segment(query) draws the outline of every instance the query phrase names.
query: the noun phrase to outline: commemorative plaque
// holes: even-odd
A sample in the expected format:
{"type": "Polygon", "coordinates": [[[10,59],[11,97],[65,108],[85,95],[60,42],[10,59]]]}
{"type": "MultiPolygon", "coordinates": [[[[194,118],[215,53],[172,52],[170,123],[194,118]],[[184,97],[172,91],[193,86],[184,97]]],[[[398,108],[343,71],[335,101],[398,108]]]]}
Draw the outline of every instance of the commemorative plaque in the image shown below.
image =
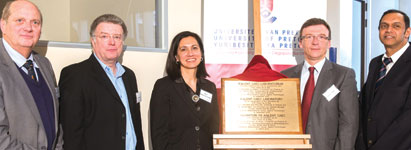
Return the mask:
{"type": "Polygon", "coordinates": [[[299,84],[298,78],[283,78],[278,80],[261,82],[240,80],[233,78],[222,79],[222,129],[223,134],[302,134],[301,115],[299,84]]]}

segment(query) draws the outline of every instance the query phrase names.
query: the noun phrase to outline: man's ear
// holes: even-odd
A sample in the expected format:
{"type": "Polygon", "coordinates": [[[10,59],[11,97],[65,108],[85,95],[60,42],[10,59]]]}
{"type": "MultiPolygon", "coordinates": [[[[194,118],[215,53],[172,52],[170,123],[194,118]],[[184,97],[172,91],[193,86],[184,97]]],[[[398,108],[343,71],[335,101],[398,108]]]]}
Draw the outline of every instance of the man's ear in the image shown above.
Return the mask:
{"type": "Polygon", "coordinates": [[[411,31],[411,27],[408,27],[405,31],[405,37],[408,41],[411,31]]]}
{"type": "Polygon", "coordinates": [[[91,37],[90,40],[92,48],[94,47],[96,40],[95,42],[95,38],[91,37]]]}
{"type": "Polygon", "coordinates": [[[0,28],[3,34],[4,34],[6,22],[5,20],[1,19],[0,22],[0,28]]]}

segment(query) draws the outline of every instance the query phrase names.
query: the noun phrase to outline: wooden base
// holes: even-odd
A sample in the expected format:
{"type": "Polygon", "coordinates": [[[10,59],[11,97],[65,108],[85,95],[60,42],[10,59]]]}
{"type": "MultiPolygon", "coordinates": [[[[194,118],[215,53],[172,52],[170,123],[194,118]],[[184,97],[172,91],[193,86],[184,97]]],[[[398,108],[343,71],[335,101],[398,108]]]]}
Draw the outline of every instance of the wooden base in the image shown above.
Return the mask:
{"type": "Polygon", "coordinates": [[[310,134],[274,134],[269,135],[255,134],[246,134],[248,135],[242,134],[214,134],[213,139],[214,149],[256,149],[260,150],[269,149],[311,149],[313,145],[309,144],[310,134]]]}

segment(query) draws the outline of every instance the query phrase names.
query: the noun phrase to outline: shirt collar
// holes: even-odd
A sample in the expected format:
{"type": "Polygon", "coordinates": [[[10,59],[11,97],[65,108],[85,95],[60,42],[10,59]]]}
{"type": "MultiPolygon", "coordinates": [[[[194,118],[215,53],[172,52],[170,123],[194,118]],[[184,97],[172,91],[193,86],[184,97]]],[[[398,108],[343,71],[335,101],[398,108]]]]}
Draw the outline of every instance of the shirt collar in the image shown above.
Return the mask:
{"type": "MultiPolygon", "coordinates": [[[[123,66],[117,61],[116,64],[117,71],[116,73],[116,77],[121,77],[125,72],[125,70],[123,66]]],[[[111,68],[109,67],[100,60],[95,54],[94,52],[93,54],[94,56],[97,60],[101,66],[101,67],[107,72],[105,73],[110,72],[113,76],[111,68]]]]}
{"type": "MultiPolygon", "coordinates": [[[[390,57],[392,60],[393,64],[397,61],[409,46],[410,45],[407,41],[406,45],[404,45],[401,49],[396,52],[390,57]]],[[[385,52],[383,58],[382,56],[382,60],[383,62],[384,58],[388,58],[387,54],[385,52]]]]}
{"type": "Polygon", "coordinates": [[[35,68],[39,68],[35,61],[34,61],[32,53],[30,55],[28,59],[27,59],[22,55],[10,46],[4,38],[2,40],[5,48],[7,52],[11,58],[20,69],[24,64],[25,64],[27,60],[31,60],[32,61],[35,68]]]}
{"type": "MultiPolygon", "coordinates": [[[[319,71],[320,73],[323,66],[325,63],[326,58],[323,58],[322,60],[317,63],[313,66],[315,69],[315,71],[319,73],[319,71]]],[[[308,70],[309,66],[310,67],[312,66],[306,61],[304,61],[303,69],[306,70],[308,70]]]]}

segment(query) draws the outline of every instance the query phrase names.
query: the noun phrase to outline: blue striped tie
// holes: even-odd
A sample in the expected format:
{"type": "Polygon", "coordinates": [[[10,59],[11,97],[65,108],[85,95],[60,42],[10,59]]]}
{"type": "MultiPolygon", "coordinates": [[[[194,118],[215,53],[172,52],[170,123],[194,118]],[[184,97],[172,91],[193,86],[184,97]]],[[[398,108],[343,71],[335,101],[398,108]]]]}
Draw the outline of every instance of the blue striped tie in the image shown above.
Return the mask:
{"type": "Polygon", "coordinates": [[[34,69],[33,62],[31,60],[27,60],[25,64],[22,66],[25,67],[27,69],[28,73],[28,74],[30,77],[31,78],[35,81],[37,81],[36,75],[34,69]]]}
{"type": "Polygon", "coordinates": [[[387,68],[386,68],[388,64],[389,64],[393,61],[392,60],[391,58],[384,58],[383,63],[382,61],[383,65],[382,63],[381,68],[379,71],[378,80],[377,78],[375,89],[376,89],[383,83],[385,75],[386,75],[387,68]]]}

